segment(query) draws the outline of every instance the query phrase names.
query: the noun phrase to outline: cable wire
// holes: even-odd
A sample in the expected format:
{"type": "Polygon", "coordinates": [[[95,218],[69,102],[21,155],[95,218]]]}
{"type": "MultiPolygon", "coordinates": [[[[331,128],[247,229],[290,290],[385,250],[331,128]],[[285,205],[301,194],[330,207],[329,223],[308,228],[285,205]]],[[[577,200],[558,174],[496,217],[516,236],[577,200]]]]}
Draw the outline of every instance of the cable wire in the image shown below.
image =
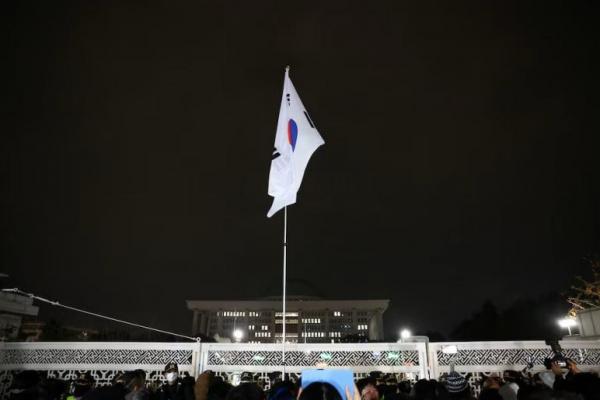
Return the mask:
{"type": "Polygon", "coordinates": [[[2,292],[21,294],[28,297],[34,299],[59,307],[93,316],[139,328],[153,331],[178,337],[187,339],[193,341],[200,342],[200,337],[193,337],[180,334],[151,327],[127,321],[96,313],[63,304],[57,301],[53,301],[36,295],[32,293],[25,292],[17,288],[1,289],[2,292]]]}

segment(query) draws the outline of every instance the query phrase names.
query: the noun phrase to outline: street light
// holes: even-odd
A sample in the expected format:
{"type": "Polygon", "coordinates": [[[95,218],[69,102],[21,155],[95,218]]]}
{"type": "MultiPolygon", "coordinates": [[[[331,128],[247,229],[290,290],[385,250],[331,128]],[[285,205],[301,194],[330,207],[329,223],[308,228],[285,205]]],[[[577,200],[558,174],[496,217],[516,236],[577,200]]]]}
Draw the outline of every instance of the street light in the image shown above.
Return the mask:
{"type": "Polygon", "coordinates": [[[402,329],[400,333],[400,339],[403,341],[411,337],[412,335],[411,331],[407,329],[402,329]]]}
{"type": "Polygon", "coordinates": [[[564,329],[565,327],[566,329],[567,327],[569,336],[573,335],[571,334],[571,328],[577,326],[577,323],[575,319],[571,318],[564,318],[557,321],[559,326],[564,329]]]}
{"type": "Polygon", "coordinates": [[[240,329],[235,329],[233,332],[233,338],[234,338],[236,342],[240,342],[242,340],[243,336],[243,331],[240,329]]]}
{"type": "MultiPolygon", "coordinates": [[[[429,364],[430,357],[429,350],[429,337],[427,336],[419,335],[413,336],[411,331],[405,328],[400,331],[400,337],[397,343],[424,343],[425,357],[427,361],[426,364],[429,364]]],[[[430,367],[426,367],[426,372],[429,378],[431,377],[431,372],[429,368],[430,367]]]]}

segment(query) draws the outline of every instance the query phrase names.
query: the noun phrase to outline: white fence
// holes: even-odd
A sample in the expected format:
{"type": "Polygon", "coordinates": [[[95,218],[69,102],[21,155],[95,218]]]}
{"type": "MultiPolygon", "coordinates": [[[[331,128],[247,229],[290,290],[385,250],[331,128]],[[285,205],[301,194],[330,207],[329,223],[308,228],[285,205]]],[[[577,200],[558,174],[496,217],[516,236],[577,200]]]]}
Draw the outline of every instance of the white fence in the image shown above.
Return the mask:
{"type": "MultiPolygon", "coordinates": [[[[268,388],[270,384],[269,373],[282,370],[281,345],[271,344],[167,343],[128,343],[53,342],[49,343],[0,343],[0,398],[4,398],[16,372],[24,370],[44,371],[48,376],[73,381],[79,372],[89,370],[99,384],[109,384],[119,371],[145,369],[150,384],[158,384],[163,378],[161,373],[165,364],[172,361],[177,362],[181,371],[196,376],[207,368],[231,379],[235,375],[245,371],[252,372],[268,388]]],[[[450,370],[452,364],[459,373],[470,373],[472,383],[479,377],[509,369],[520,370],[533,363],[532,372],[543,370],[543,358],[551,356],[550,348],[541,341],[520,342],[403,343],[333,344],[291,344],[286,346],[286,371],[298,375],[303,369],[324,366],[331,368],[351,368],[358,378],[372,371],[402,375],[404,379],[437,378],[450,370]]],[[[562,345],[565,355],[573,359],[585,370],[600,370],[600,341],[563,341],[562,345]]]]}
{"type": "MultiPolygon", "coordinates": [[[[467,342],[445,343],[430,343],[429,348],[429,365],[431,369],[432,377],[439,377],[449,372],[452,366],[458,372],[469,376],[470,383],[473,387],[483,376],[499,374],[506,370],[525,371],[535,373],[545,370],[544,359],[552,356],[549,346],[543,341],[496,341],[494,342],[467,342]]],[[[563,355],[575,361],[581,370],[600,372],[600,341],[573,341],[569,340],[560,343],[563,350],[563,355]]]]}

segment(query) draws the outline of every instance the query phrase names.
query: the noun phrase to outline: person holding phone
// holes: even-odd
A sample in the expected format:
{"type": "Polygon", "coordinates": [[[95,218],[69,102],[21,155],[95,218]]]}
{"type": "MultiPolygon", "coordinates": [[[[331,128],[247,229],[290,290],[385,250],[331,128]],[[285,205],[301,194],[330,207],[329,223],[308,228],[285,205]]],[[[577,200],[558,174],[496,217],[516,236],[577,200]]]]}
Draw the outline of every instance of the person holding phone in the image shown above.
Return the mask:
{"type": "Polygon", "coordinates": [[[318,369],[316,370],[308,370],[302,371],[302,386],[299,392],[298,400],[361,400],[360,394],[354,383],[352,370],[328,370],[318,369]]]}

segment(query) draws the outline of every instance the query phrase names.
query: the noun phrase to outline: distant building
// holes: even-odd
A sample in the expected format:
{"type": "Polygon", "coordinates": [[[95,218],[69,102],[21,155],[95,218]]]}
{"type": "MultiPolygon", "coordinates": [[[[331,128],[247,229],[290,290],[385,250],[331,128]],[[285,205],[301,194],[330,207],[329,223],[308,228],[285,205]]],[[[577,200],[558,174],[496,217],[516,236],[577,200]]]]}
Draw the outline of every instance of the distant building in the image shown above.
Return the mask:
{"type": "Polygon", "coordinates": [[[579,337],[592,338],[600,338],[600,307],[595,307],[593,308],[586,309],[577,312],[576,326],[579,328],[579,337]]]}
{"type": "MultiPolygon", "coordinates": [[[[319,298],[302,296],[288,297],[286,304],[286,341],[293,343],[308,343],[337,341],[349,335],[357,335],[372,341],[383,341],[383,315],[389,304],[389,300],[324,300],[319,298]]],[[[238,331],[241,335],[241,341],[259,343],[276,343],[282,341],[283,321],[281,298],[267,298],[262,300],[234,301],[187,300],[187,308],[193,312],[192,335],[205,335],[211,337],[234,338],[233,332],[238,331]]]]}
{"type": "Polygon", "coordinates": [[[28,342],[35,342],[43,340],[45,335],[50,340],[60,340],[83,341],[87,341],[92,339],[98,337],[99,333],[97,330],[68,326],[62,326],[52,320],[50,323],[32,320],[34,321],[23,321],[21,328],[21,337],[28,342]]]}
{"type": "Polygon", "coordinates": [[[22,321],[23,316],[37,316],[39,310],[38,307],[33,305],[33,299],[12,293],[0,292],[0,341],[3,340],[14,339],[18,336],[22,321]]]}

